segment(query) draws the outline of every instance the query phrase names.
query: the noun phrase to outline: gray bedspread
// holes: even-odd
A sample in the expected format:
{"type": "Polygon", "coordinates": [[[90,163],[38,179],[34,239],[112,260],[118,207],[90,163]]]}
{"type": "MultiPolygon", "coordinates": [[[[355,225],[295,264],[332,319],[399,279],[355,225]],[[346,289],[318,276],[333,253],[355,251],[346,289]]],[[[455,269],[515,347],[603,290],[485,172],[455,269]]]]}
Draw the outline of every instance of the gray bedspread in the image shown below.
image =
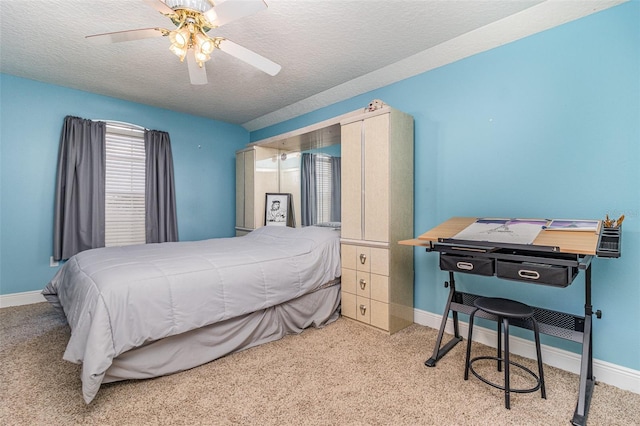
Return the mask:
{"type": "Polygon", "coordinates": [[[71,337],[63,357],[67,361],[82,364],[83,395],[87,403],[94,398],[113,359],[124,352],[152,342],[282,303],[313,291],[341,275],[339,233],[329,228],[309,227],[298,229],[271,226],[260,228],[242,237],[94,249],[79,253],[67,261],[42,292],[49,302],[63,309],[71,328],[71,337]]]}

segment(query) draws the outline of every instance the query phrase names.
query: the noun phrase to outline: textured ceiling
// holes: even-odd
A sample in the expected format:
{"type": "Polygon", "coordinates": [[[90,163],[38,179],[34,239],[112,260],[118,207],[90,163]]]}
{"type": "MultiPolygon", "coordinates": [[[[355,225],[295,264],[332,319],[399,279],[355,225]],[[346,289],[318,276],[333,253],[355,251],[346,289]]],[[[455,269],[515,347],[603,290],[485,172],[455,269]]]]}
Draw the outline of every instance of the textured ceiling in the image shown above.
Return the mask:
{"type": "Polygon", "coordinates": [[[0,71],[17,76],[242,125],[249,130],[255,130],[479,52],[618,4],[621,0],[388,0],[267,0],[267,9],[210,31],[208,35],[225,37],[281,65],[283,71],[272,77],[219,50],[206,65],[209,84],[197,87],[190,84],[187,66],[168,50],[169,40],[164,37],[104,45],[89,42],[84,37],[91,34],[152,27],[174,28],[172,22],[141,0],[0,0],[0,71]]]}

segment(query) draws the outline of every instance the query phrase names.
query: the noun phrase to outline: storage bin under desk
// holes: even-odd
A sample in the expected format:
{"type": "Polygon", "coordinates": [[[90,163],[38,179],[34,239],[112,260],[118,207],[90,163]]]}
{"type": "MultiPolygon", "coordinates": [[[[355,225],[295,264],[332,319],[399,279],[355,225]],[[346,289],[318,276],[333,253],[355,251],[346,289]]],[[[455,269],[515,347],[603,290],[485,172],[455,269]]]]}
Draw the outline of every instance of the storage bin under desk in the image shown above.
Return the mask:
{"type": "Polygon", "coordinates": [[[571,284],[579,271],[576,266],[558,265],[536,262],[534,257],[531,261],[518,261],[497,259],[470,255],[454,255],[441,252],[439,265],[441,270],[470,274],[488,276],[496,276],[503,279],[560,287],[565,287],[571,284]]]}
{"type": "Polygon", "coordinates": [[[495,261],[492,259],[469,256],[455,255],[441,253],[440,258],[440,269],[449,271],[465,273],[478,275],[491,276],[495,274],[495,261]]]}
{"type": "Polygon", "coordinates": [[[576,276],[578,271],[578,267],[562,266],[529,262],[516,262],[496,260],[496,276],[505,279],[561,287],[565,287],[571,284],[576,276]]]}

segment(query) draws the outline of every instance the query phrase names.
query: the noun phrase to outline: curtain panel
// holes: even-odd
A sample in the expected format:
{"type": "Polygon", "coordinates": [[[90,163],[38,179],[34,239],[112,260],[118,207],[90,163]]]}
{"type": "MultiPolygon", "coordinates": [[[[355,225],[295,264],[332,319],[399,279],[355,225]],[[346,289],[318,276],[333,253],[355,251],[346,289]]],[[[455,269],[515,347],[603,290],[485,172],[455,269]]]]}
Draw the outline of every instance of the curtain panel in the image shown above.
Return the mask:
{"type": "Polygon", "coordinates": [[[331,201],[330,222],[341,222],[341,157],[331,157],[330,162],[331,160],[332,186],[331,201]]]}
{"type": "Polygon", "coordinates": [[[301,221],[303,227],[313,225],[317,223],[317,200],[316,177],[316,154],[303,153],[301,157],[301,221]]]}
{"type": "Polygon", "coordinates": [[[173,242],[178,241],[178,236],[175,194],[173,161],[169,133],[153,130],[146,130],[144,135],[146,162],[146,178],[145,202],[146,218],[145,223],[147,243],[173,242]]]}
{"type": "MultiPolygon", "coordinates": [[[[53,256],[56,261],[65,260],[82,251],[105,246],[105,217],[106,123],[70,116],[64,118],[61,135],[57,169],[54,214],[53,256]]],[[[173,162],[169,134],[161,131],[145,130],[145,214],[145,233],[147,243],[169,242],[178,241],[173,162]]]]}
{"type": "Polygon", "coordinates": [[[61,134],[57,173],[54,212],[54,221],[53,256],[56,261],[67,259],[79,252],[91,248],[104,247],[105,243],[105,132],[106,124],[76,117],[65,117],[61,134]]]}

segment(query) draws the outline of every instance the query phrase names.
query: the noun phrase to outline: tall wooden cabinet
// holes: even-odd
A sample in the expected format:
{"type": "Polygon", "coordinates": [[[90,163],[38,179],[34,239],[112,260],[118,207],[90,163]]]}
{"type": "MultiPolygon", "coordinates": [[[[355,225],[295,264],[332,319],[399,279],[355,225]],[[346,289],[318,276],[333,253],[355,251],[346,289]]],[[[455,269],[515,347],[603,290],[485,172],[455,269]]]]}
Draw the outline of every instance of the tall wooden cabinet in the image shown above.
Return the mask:
{"type": "Polygon", "coordinates": [[[278,192],[278,149],[252,146],[236,152],[236,236],[243,235],[255,229],[264,225],[265,205],[265,194],[271,192],[278,192]]]}
{"type": "Polygon", "coordinates": [[[409,115],[386,106],[378,110],[351,117],[341,122],[342,188],[342,224],[341,237],[342,273],[342,314],[388,332],[393,333],[413,323],[413,248],[398,244],[399,240],[413,238],[413,189],[414,185],[413,144],[413,118],[409,115]]]}

